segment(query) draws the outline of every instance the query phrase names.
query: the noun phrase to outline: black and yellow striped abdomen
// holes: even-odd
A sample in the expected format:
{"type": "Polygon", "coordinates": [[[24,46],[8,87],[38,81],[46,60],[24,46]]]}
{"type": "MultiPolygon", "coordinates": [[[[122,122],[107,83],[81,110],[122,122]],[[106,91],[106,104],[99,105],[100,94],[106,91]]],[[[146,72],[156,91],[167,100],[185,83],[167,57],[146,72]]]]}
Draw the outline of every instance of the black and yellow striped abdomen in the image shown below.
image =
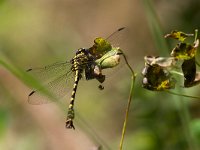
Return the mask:
{"type": "Polygon", "coordinates": [[[71,95],[70,104],[69,104],[67,117],[66,124],[66,128],[71,128],[75,129],[74,125],[73,124],[73,120],[75,116],[74,111],[74,103],[77,89],[80,78],[81,80],[82,74],[88,63],[92,61],[92,58],[86,50],[86,49],[81,48],[76,52],[76,56],[71,60],[72,65],[71,69],[75,74],[75,76],[73,88],[71,95]]]}

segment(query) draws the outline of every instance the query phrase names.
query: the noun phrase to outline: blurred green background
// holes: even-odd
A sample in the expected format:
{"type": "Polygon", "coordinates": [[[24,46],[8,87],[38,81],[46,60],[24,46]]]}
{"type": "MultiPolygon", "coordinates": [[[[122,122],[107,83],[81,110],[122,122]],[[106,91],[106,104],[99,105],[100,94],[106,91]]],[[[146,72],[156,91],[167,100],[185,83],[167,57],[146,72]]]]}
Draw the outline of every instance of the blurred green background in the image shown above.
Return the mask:
{"type": "MultiPolygon", "coordinates": [[[[189,33],[193,33],[195,29],[199,29],[200,25],[200,0],[152,0],[69,0],[0,0],[0,118],[0,149],[5,150],[46,150],[97,150],[99,146],[103,149],[118,149],[130,85],[130,74],[128,69],[124,65],[119,69],[115,69],[104,85],[105,89],[101,92],[97,87],[99,82],[95,81],[82,82],[78,90],[75,105],[75,109],[77,113],[75,121],[76,131],[65,129],[65,119],[69,101],[68,99],[62,103],[42,105],[36,106],[28,104],[27,97],[32,88],[28,86],[29,82],[23,71],[31,67],[35,67],[47,65],[59,61],[69,60],[75,55],[75,50],[81,47],[90,47],[93,43],[94,37],[106,37],[120,27],[126,26],[129,31],[122,44],[122,48],[128,57],[128,60],[138,75],[136,81],[133,99],[125,138],[124,149],[129,150],[196,150],[200,149],[200,101],[170,95],[166,93],[151,92],[141,88],[141,71],[144,64],[143,59],[144,55],[153,55],[168,56],[171,49],[174,45],[173,40],[164,40],[163,35],[176,29],[189,33]]],[[[199,86],[193,88],[184,90],[179,90],[178,92],[190,95],[200,96],[199,91],[199,86]]]]}

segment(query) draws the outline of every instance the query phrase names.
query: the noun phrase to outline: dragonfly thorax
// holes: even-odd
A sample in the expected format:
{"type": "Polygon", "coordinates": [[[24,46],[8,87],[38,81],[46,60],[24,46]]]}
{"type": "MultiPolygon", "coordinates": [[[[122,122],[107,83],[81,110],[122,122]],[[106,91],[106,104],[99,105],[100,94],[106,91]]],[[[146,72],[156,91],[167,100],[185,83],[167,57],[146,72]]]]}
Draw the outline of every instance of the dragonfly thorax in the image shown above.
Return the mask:
{"type": "Polygon", "coordinates": [[[84,72],[83,71],[88,65],[88,64],[94,60],[92,56],[87,50],[88,49],[81,48],[77,50],[76,54],[73,59],[70,60],[72,61],[70,61],[72,65],[71,70],[74,71],[79,70],[80,72],[84,72]]]}

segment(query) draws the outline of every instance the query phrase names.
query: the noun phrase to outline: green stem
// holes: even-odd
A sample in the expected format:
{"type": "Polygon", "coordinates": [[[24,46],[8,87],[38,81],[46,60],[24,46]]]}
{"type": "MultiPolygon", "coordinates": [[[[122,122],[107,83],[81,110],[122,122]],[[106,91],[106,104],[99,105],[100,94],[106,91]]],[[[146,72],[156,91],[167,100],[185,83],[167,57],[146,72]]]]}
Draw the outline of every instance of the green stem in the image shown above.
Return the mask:
{"type": "Polygon", "coordinates": [[[198,33],[198,29],[195,29],[195,42],[197,39],[198,33]]]}
{"type": "Polygon", "coordinates": [[[173,70],[174,71],[170,71],[171,73],[176,74],[182,76],[184,76],[183,73],[173,70]]]}
{"type": "Polygon", "coordinates": [[[131,101],[133,96],[133,92],[135,80],[136,76],[133,70],[128,62],[124,53],[123,52],[123,56],[125,60],[126,64],[130,70],[132,75],[131,78],[131,86],[129,95],[127,107],[126,106],[125,119],[123,125],[121,137],[119,148],[119,150],[122,150],[124,138],[126,130],[127,123],[128,119],[129,112],[131,104],[131,101]]]}
{"type": "Polygon", "coordinates": [[[165,90],[166,92],[173,95],[185,97],[190,98],[196,99],[200,100],[200,97],[193,96],[182,94],[177,93],[167,90],[165,90]]]}

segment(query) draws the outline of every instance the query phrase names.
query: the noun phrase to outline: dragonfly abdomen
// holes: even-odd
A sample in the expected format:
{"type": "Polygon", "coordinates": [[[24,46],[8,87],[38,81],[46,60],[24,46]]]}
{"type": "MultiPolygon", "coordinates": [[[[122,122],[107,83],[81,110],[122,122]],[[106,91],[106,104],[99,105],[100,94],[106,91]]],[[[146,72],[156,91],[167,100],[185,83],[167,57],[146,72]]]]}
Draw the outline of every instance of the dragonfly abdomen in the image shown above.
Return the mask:
{"type": "Polygon", "coordinates": [[[71,128],[75,129],[74,125],[73,124],[73,120],[75,116],[74,115],[74,102],[77,89],[79,80],[80,80],[80,72],[81,71],[77,70],[75,72],[75,79],[73,89],[71,95],[70,104],[69,104],[67,117],[66,124],[66,128],[71,128]]]}
{"type": "Polygon", "coordinates": [[[80,78],[81,80],[82,75],[81,75],[84,69],[85,69],[85,65],[82,64],[87,64],[87,63],[89,60],[88,54],[87,56],[86,53],[85,49],[79,49],[77,52],[75,57],[71,60],[72,66],[71,70],[74,72],[75,72],[75,78],[73,88],[71,95],[70,104],[69,104],[67,117],[66,124],[66,128],[71,128],[75,129],[74,125],[73,124],[73,120],[75,116],[74,113],[74,103],[77,89],[80,78]]]}

